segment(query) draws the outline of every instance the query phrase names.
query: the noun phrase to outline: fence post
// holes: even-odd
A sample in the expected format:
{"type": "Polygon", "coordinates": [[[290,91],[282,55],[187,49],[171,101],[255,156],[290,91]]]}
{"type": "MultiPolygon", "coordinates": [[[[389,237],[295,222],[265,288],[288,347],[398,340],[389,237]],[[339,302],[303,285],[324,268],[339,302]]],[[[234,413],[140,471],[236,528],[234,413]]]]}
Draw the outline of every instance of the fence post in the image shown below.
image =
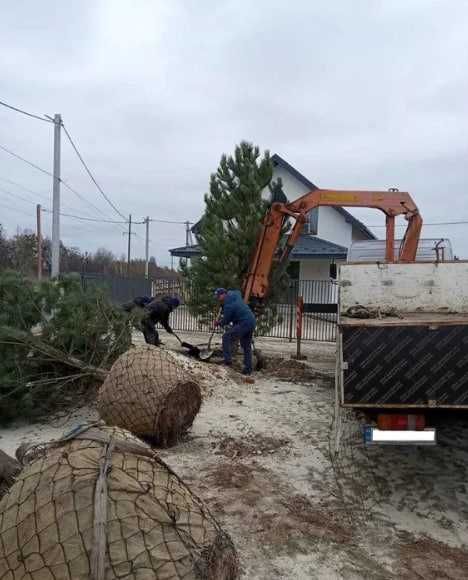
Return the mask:
{"type": "Polygon", "coordinates": [[[292,342],[293,336],[294,315],[296,302],[296,296],[298,292],[299,288],[297,286],[297,281],[294,280],[290,282],[288,289],[288,294],[287,298],[289,307],[289,342],[292,342]]]}
{"type": "Polygon", "coordinates": [[[291,303],[289,306],[289,342],[292,342],[293,334],[293,330],[294,310],[294,305],[291,301],[291,303]]]}
{"type": "Polygon", "coordinates": [[[297,348],[296,355],[291,357],[297,360],[305,360],[307,357],[301,354],[302,325],[303,320],[304,302],[303,297],[299,296],[297,299],[296,310],[296,332],[297,348]]]}

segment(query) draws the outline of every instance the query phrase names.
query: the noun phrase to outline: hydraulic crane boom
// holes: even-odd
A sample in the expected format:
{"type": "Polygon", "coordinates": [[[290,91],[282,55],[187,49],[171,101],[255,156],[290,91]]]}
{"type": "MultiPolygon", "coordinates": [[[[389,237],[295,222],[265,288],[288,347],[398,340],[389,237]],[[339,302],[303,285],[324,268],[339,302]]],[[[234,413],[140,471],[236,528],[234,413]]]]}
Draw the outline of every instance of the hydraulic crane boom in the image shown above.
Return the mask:
{"type": "Polygon", "coordinates": [[[411,262],[415,260],[422,224],[422,218],[416,205],[408,193],[396,190],[382,191],[357,191],[314,189],[291,203],[273,203],[263,220],[255,251],[250,264],[243,288],[245,302],[260,302],[268,294],[271,269],[279,243],[283,225],[288,218],[293,218],[295,222],[280,258],[280,263],[286,262],[301,233],[309,210],[319,206],[332,206],[365,207],[378,209],[386,215],[386,262],[411,262]],[[396,215],[404,215],[409,223],[397,259],[394,255],[395,220],[396,215]]]}

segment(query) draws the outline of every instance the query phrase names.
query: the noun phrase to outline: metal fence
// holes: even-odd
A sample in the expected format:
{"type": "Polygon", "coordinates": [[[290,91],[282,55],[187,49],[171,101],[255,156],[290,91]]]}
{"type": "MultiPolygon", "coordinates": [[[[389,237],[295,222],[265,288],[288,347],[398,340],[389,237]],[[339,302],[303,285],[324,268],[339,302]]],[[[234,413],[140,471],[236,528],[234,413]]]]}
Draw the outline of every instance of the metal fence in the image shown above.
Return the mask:
{"type": "Polygon", "coordinates": [[[138,296],[151,296],[153,290],[152,285],[152,281],[144,278],[129,278],[117,276],[109,276],[100,274],[82,273],[81,278],[82,287],[96,286],[105,290],[110,300],[116,304],[122,304],[129,301],[138,296]]]}
{"type": "MultiPolygon", "coordinates": [[[[302,296],[305,304],[303,317],[302,336],[303,340],[330,341],[336,341],[336,323],[337,285],[329,280],[302,280],[300,281],[291,281],[281,301],[273,306],[270,320],[265,320],[265,325],[268,329],[263,336],[293,340],[296,339],[296,305],[298,296],[302,296]]],[[[182,281],[178,280],[163,284],[158,280],[153,287],[153,295],[164,294],[176,294],[182,298],[182,305],[171,314],[171,324],[176,331],[199,332],[211,332],[215,315],[215,311],[204,320],[190,313],[189,304],[198,300],[191,288],[182,281]]]]}
{"type": "MultiPolygon", "coordinates": [[[[336,323],[337,285],[331,280],[296,280],[290,282],[280,302],[273,305],[271,318],[264,321],[268,331],[260,333],[264,336],[292,340],[296,340],[296,305],[299,295],[304,299],[304,311],[302,325],[302,340],[335,341],[336,335],[336,323]]],[[[92,283],[106,289],[113,303],[123,303],[131,300],[137,296],[151,296],[178,295],[183,303],[171,314],[171,324],[175,331],[190,332],[211,332],[216,312],[212,312],[209,316],[202,318],[191,313],[189,305],[197,302],[197,297],[190,285],[181,279],[173,280],[161,279],[152,281],[140,278],[128,278],[86,274],[82,274],[82,283],[84,287],[92,283]]]]}

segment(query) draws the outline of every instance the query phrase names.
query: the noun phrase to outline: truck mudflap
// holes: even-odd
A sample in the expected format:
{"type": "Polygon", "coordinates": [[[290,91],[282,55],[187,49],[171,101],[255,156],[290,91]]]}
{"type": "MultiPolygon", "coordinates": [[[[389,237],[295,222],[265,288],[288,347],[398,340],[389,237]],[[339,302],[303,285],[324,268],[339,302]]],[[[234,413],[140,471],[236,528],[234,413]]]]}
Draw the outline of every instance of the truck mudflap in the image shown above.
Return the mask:
{"type": "Polygon", "coordinates": [[[342,401],[345,406],[362,407],[443,407],[468,408],[468,325],[414,326],[342,326],[340,330],[342,349],[342,401]]]}

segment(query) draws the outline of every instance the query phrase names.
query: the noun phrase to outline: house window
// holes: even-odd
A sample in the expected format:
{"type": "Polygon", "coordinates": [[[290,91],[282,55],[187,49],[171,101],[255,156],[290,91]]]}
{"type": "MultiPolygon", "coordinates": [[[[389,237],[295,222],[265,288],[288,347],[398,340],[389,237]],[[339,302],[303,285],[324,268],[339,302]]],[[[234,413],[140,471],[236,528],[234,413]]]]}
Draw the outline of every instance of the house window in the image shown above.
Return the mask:
{"type": "Polygon", "coordinates": [[[307,221],[305,225],[305,233],[311,235],[317,235],[318,231],[318,208],[314,208],[314,209],[310,211],[307,217],[307,221]]]}

